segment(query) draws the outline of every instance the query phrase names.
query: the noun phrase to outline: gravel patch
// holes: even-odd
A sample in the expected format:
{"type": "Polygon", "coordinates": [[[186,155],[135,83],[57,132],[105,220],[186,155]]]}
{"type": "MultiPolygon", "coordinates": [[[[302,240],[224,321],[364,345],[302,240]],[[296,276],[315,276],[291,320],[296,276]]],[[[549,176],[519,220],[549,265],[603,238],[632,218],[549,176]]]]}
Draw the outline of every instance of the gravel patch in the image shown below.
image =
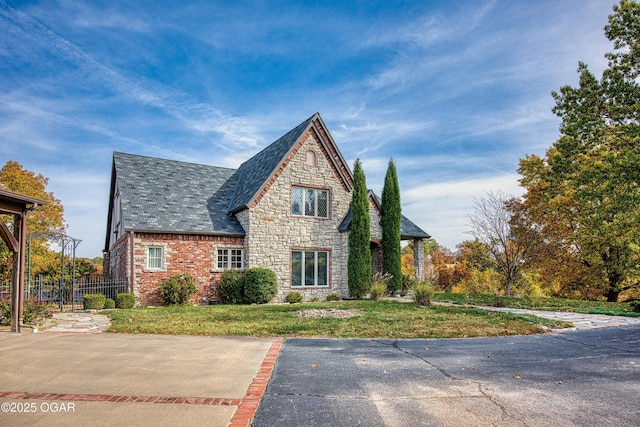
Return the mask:
{"type": "Polygon", "coordinates": [[[306,310],[302,310],[295,313],[298,317],[309,318],[348,318],[360,315],[364,313],[360,310],[348,309],[310,309],[306,310]]]}

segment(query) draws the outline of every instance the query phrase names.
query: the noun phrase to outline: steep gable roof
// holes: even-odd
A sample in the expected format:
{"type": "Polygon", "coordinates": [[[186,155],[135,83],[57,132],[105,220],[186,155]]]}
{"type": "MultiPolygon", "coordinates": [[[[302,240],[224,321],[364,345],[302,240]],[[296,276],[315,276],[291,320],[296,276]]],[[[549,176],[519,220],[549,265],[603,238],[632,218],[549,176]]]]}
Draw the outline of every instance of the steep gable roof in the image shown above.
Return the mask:
{"type": "Polygon", "coordinates": [[[228,202],[232,195],[237,179],[237,171],[232,169],[147,157],[116,152],[113,156],[112,201],[115,182],[120,193],[123,219],[126,230],[180,233],[180,232],[212,234],[245,235],[244,230],[234,216],[226,215],[228,202]]]}
{"type": "Polygon", "coordinates": [[[290,153],[296,148],[301,139],[309,130],[313,130],[325,151],[329,160],[340,177],[344,186],[350,191],[353,177],[350,170],[332,138],[328,133],[319,113],[315,114],[304,121],[241,165],[238,171],[238,184],[229,205],[229,212],[234,213],[248,207],[257,199],[259,195],[279,173],[285,165],[290,153]]]}
{"type": "Polygon", "coordinates": [[[301,136],[305,132],[312,120],[312,116],[268,146],[251,158],[243,163],[238,170],[239,180],[232,199],[230,200],[229,211],[234,212],[246,207],[265,183],[301,136]]]}
{"type": "MultiPolygon", "coordinates": [[[[402,240],[406,240],[420,238],[430,238],[431,236],[410,220],[403,215],[401,215],[400,233],[402,240]]],[[[339,227],[339,232],[347,232],[350,227],[352,216],[351,208],[341,223],[339,227]]],[[[381,200],[372,190],[368,190],[368,198],[373,201],[378,212],[382,212],[381,205],[382,205],[381,200]]]]}

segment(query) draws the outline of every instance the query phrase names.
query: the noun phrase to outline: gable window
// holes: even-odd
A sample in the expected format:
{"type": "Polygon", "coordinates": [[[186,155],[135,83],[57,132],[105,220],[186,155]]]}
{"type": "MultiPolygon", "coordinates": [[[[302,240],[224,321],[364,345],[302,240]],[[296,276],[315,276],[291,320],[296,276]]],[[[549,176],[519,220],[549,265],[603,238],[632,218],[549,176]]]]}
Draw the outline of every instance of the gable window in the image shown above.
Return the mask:
{"type": "Polygon", "coordinates": [[[308,150],[306,154],[306,164],[309,166],[316,166],[317,164],[317,158],[315,152],[311,150],[308,150]]]}
{"type": "Polygon", "coordinates": [[[313,286],[328,286],[328,251],[292,251],[292,287],[313,286]]]}
{"type": "Polygon", "coordinates": [[[304,216],[324,218],[328,218],[328,211],[329,199],[328,190],[324,190],[301,187],[294,187],[292,189],[292,214],[304,216]]]}
{"type": "Polygon", "coordinates": [[[151,246],[147,248],[147,268],[151,270],[162,270],[164,267],[164,254],[163,247],[159,246],[151,246]]]}
{"type": "Polygon", "coordinates": [[[217,268],[220,270],[239,270],[243,269],[243,249],[237,248],[221,248],[217,250],[217,268]]]}

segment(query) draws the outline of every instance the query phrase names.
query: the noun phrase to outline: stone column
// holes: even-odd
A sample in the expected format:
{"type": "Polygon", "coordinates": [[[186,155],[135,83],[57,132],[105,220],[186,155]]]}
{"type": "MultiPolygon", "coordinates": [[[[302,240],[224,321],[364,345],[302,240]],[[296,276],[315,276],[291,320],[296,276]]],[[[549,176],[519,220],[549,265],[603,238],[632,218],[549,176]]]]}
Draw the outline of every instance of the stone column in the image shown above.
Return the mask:
{"type": "Polygon", "coordinates": [[[414,271],[414,275],[416,280],[423,281],[425,278],[424,252],[424,243],[422,239],[413,239],[414,271]]]}

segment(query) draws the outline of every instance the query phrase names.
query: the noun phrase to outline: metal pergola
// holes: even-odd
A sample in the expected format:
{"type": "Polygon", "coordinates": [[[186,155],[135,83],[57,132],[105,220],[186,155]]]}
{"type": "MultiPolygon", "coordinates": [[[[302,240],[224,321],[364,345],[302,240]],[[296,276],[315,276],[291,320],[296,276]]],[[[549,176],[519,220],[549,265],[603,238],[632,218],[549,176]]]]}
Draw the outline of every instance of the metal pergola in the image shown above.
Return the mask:
{"type": "MultiPolygon", "coordinates": [[[[71,237],[63,233],[57,232],[36,232],[28,234],[28,242],[27,247],[28,252],[27,273],[27,296],[29,296],[32,288],[32,284],[31,247],[32,238],[43,237],[50,241],[60,245],[61,253],[61,259],[59,289],[62,290],[65,282],[65,257],[68,257],[71,264],[71,268],[70,275],[72,283],[72,288],[75,284],[76,254],[76,249],[82,240],[71,237]]],[[[59,308],[62,309],[63,303],[62,297],[58,301],[59,308]]]]}

